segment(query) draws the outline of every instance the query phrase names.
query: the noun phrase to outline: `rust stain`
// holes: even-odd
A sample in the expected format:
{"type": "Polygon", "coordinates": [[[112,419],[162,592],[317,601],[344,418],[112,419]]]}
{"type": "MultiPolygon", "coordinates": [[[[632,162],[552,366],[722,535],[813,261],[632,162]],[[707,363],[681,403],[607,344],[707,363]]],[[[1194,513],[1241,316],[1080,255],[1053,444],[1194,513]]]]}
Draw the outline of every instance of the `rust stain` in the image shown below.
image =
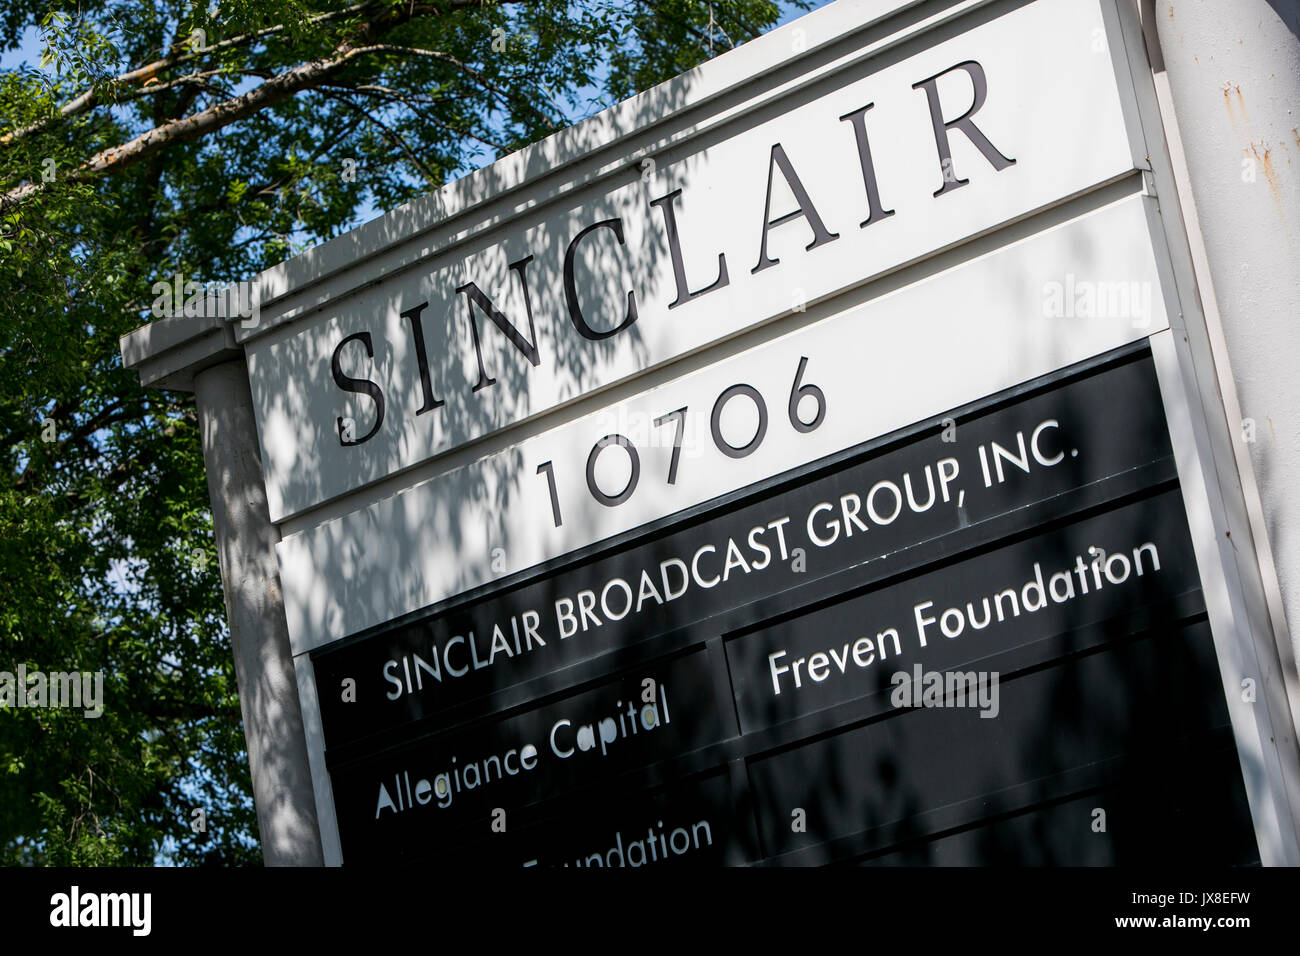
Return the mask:
{"type": "Polygon", "coordinates": [[[1240,86],[1229,81],[1224,84],[1222,93],[1229,116],[1230,121],[1236,130],[1238,122],[1237,110],[1240,110],[1240,120],[1249,120],[1240,86]],[[1236,102],[1235,109],[1233,100],[1234,94],[1236,102]]]}
{"type": "Polygon", "coordinates": [[[1293,138],[1296,143],[1297,147],[1300,148],[1300,132],[1298,132],[1296,127],[1295,129],[1293,126],[1292,130],[1293,138]]]}
{"type": "Polygon", "coordinates": [[[1286,219],[1282,203],[1280,184],[1275,170],[1271,161],[1271,151],[1262,140],[1258,145],[1253,142],[1250,144],[1249,151],[1263,172],[1280,217],[1285,225],[1286,219]],[[1262,156],[1258,150],[1263,149],[1262,156]]]}
{"type": "Polygon", "coordinates": [[[1270,158],[1271,152],[1263,142],[1259,144],[1264,150],[1262,158],[1257,151],[1255,146],[1252,142],[1251,150],[1263,168],[1265,175],[1269,182],[1271,187],[1276,187],[1276,179],[1274,171],[1272,167],[1270,158]]]}

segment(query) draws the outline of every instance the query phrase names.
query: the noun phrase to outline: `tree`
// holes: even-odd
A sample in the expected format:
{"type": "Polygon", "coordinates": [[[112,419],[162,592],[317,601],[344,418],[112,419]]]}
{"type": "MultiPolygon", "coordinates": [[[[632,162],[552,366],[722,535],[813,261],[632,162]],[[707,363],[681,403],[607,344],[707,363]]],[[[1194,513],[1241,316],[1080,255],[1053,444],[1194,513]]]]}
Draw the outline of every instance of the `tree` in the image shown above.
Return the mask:
{"type": "Polygon", "coordinates": [[[366,212],[387,210],[770,28],[784,12],[771,0],[360,0],[231,0],[212,10],[185,3],[101,0],[47,7],[39,0],[11,0],[0,17],[12,50],[22,30],[40,25],[42,65],[0,72],[0,285],[5,307],[0,353],[0,670],[103,672],[104,715],[37,707],[0,711],[0,862],[31,864],[249,863],[260,859],[193,404],[187,396],[142,390],[119,360],[118,337],[156,316],[154,286],[177,274],[202,283],[245,279],[311,244],[344,232],[366,212]]]}

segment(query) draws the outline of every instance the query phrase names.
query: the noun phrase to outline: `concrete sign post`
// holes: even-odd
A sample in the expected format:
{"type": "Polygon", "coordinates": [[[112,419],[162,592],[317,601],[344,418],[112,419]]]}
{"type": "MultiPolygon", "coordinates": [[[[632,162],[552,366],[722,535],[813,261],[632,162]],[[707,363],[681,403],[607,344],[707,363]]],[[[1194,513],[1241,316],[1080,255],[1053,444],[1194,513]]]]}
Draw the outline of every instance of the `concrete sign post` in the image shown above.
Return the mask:
{"type": "Polygon", "coordinates": [[[1216,335],[1203,304],[1177,160],[1138,10],[1126,0],[912,3],[893,0],[841,0],[260,275],[255,320],[166,320],[124,338],[123,356],[147,384],[196,390],[267,862],[358,864],[420,859],[500,866],[907,862],[1300,862],[1300,774],[1284,616],[1216,375],[1216,335]]]}
{"type": "Polygon", "coordinates": [[[145,327],[122,342],[125,362],[140,366],[146,383],[194,392],[201,429],[219,561],[225,587],[227,611],[262,850],[266,865],[320,865],[324,862],[296,683],[289,648],[274,549],[278,536],[268,516],[258,443],[245,365],[226,328],[202,319],[168,318],[145,327]]]}

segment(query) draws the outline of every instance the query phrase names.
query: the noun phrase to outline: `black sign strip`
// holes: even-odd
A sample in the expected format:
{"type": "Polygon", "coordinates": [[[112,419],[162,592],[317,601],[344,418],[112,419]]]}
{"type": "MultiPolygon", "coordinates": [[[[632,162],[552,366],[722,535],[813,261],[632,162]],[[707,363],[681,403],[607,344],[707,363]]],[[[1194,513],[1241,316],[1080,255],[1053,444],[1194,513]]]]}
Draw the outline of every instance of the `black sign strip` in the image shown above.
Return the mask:
{"type": "MultiPolygon", "coordinates": [[[[1189,627],[1206,621],[1202,594],[1198,589],[1183,593],[1175,603],[1148,606],[1139,610],[1132,619],[1118,617],[1054,634],[1032,644],[946,665],[942,671],[974,671],[997,672],[1002,682],[1104,651],[1117,644],[1151,637],[1167,626],[1189,627]]],[[[857,727],[899,716],[889,699],[892,688],[887,685],[862,696],[810,712],[770,726],[751,729],[736,741],[729,741],[731,754],[740,759],[761,759],[857,727]]]]}
{"type": "MultiPolygon", "coordinates": [[[[1025,543],[1039,545],[1029,553],[1043,559],[1079,548],[1082,541],[1099,541],[1110,547],[1114,543],[1098,529],[1121,529],[1125,534],[1143,537],[1153,528],[1161,529],[1157,536],[1165,574],[1172,588],[1185,588],[1171,603],[1136,605],[1127,602],[1119,615],[1112,614],[1085,627],[1077,622],[1028,646],[1009,647],[974,663],[1000,671],[1004,680],[1012,680],[1019,674],[1059,666],[1064,659],[1104,650],[1129,635],[1149,627],[1166,628],[1173,622],[1204,619],[1202,598],[1195,584],[1195,569],[1176,488],[1098,516],[1052,529],[1041,529],[1025,540],[999,549],[1008,553],[1023,553],[1025,543]]],[[[678,777],[741,758],[762,759],[776,751],[805,746],[824,733],[841,733],[873,719],[896,719],[902,716],[882,695],[874,694],[775,728],[751,732],[736,740],[734,728],[722,734],[733,738],[646,767],[630,770],[611,784],[628,790],[665,784],[678,777]]],[[[944,660],[944,667],[970,668],[973,662],[944,660]]],[[[943,576],[946,569],[929,569],[918,580],[943,576]]],[[[991,573],[988,554],[980,557],[982,573],[991,573]]],[[[937,665],[934,657],[922,658],[929,669],[937,665]]],[[[708,654],[710,668],[717,668],[716,658],[708,654]]],[[[839,604],[849,604],[854,598],[841,598],[839,604]]],[[[561,805],[570,797],[556,797],[561,805]]],[[[716,648],[716,639],[704,646],[716,648]]]]}
{"type": "MultiPolygon", "coordinates": [[[[457,722],[427,722],[406,733],[388,735],[379,740],[360,740],[328,747],[325,751],[326,763],[330,770],[347,769],[357,764],[422,747],[432,746],[444,739],[475,732],[492,725],[496,725],[581,695],[621,680],[626,680],[647,669],[671,667],[683,658],[695,656],[712,667],[707,644],[697,633],[694,639],[683,643],[662,654],[630,660],[625,667],[596,669],[581,682],[559,682],[545,694],[523,695],[513,706],[499,708],[477,708],[472,718],[457,722]]],[[[725,699],[719,698],[719,709],[725,707],[725,699]]]]}

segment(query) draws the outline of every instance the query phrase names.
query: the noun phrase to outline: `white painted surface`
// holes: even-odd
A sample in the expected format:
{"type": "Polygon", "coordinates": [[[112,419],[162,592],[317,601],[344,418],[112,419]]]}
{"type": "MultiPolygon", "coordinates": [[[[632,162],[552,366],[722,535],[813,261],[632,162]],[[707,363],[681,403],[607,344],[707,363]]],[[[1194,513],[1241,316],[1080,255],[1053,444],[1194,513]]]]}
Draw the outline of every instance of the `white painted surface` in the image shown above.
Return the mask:
{"type": "MultiPolygon", "coordinates": [[[[1300,485],[1300,344],[1295,325],[1300,313],[1300,82],[1300,5],[1293,1],[1238,0],[1226,19],[1220,3],[1158,1],[1154,15],[1205,248],[1240,416],[1253,422],[1253,441],[1245,442],[1262,511],[1254,523],[1255,535],[1265,539],[1262,551],[1274,561],[1286,618],[1290,623],[1293,662],[1300,650],[1300,501],[1294,492],[1300,485]]],[[[1251,427],[1237,422],[1243,442],[1251,427]]]]}
{"type": "MultiPolygon", "coordinates": [[[[1122,175],[1143,161],[1129,139],[1106,31],[1097,2],[1039,0],[912,54],[854,65],[826,83],[796,87],[786,99],[731,129],[679,143],[640,178],[634,156],[625,157],[624,171],[548,204],[541,194],[531,199],[542,208],[438,253],[382,283],[344,293],[318,314],[278,327],[246,343],[272,517],[276,522],[439,454],[784,314],[1122,175]],[[1013,165],[997,171],[960,130],[950,130],[954,174],[970,184],[934,197],[943,182],[925,91],[913,85],[973,59],[987,75],[987,99],[973,117],[976,126],[1013,165]],[[757,273],[772,146],[781,143],[827,229],[839,238],[806,251],[814,233],[803,218],[770,229],[768,256],[781,262],[757,273]],[[615,216],[623,222],[625,244],[619,247],[609,229],[593,233],[577,254],[578,299],[592,326],[605,331],[622,321],[629,289],[635,292],[640,317],[628,330],[598,342],[579,337],[568,317],[561,269],[569,242],[583,227],[615,216]],[[730,284],[670,311],[675,289],[659,211],[648,202],[680,187],[676,209],[689,285],[695,291],[716,279],[720,252],[726,255],[730,284]],[[498,383],[472,392],[480,374],[471,340],[467,299],[454,290],[473,280],[541,353],[536,368],[480,312],[475,311],[486,370],[498,383]],[[374,380],[385,395],[385,419],[376,435],[358,446],[341,446],[337,420],[351,420],[355,439],[369,432],[376,417],[373,400],[340,390],[330,375],[330,356],[347,335],[366,331],[372,335],[374,360],[354,341],[339,359],[346,375],[374,380]],[[869,211],[853,128],[839,118],[870,103],[866,121],[882,204],[896,214],[860,228],[869,211]],[[434,395],[446,404],[425,414],[411,328],[399,313],[420,303],[434,395]],[[532,254],[526,273],[536,330],[530,335],[520,284],[506,265],[532,254]]],[[[937,83],[945,121],[963,114],[973,102],[972,77],[958,69],[937,83]]],[[[772,218],[798,205],[780,173],[773,175],[772,218]]]]}
{"type": "MultiPolygon", "coordinates": [[[[807,327],[542,434],[504,451],[283,540],[278,547],[289,627],[295,654],[642,525],[1166,328],[1167,314],[1148,218],[1150,198],[1134,195],[1101,210],[807,327]],[[752,454],[739,460],[719,452],[711,436],[709,420],[717,396],[734,383],[751,384],[763,395],[769,416],[766,437],[752,454]],[[587,490],[584,468],[596,441],[621,429],[636,441],[641,467],[640,483],[627,501],[613,508],[598,503],[587,490]],[[1076,303],[1087,286],[1112,291],[1117,284],[1140,291],[1122,315],[1049,315],[1052,293],[1072,289],[1076,303]],[[825,393],[826,419],[812,432],[800,433],[789,422],[787,404],[800,358],[808,356],[804,379],[825,393]],[[675,484],[668,484],[674,426],[653,428],[652,420],[686,406],[688,427],[675,484]],[[563,525],[555,528],[546,478],[536,468],[553,461],[563,525]]],[[[729,401],[720,428],[731,445],[743,445],[754,433],[757,412],[750,398],[729,401]]],[[[597,480],[607,495],[626,485],[628,455],[612,446],[598,455],[597,480]]],[[[810,399],[799,409],[802,421],[812,421],[816,404],[810,399]]]]}

